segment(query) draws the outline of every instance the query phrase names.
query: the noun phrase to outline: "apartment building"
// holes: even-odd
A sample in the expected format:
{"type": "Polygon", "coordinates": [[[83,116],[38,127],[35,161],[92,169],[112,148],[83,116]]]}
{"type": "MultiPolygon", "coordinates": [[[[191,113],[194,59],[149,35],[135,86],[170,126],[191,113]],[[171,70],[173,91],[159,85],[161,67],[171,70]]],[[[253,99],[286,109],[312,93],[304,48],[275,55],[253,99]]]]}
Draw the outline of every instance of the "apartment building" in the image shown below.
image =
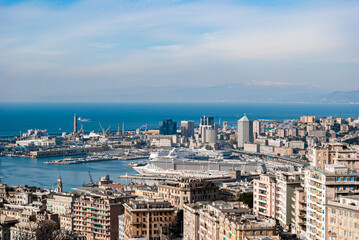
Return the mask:
{"type": "Polygon", "coordinates": [[[354,148],[342,143],[337,143],[335,144],[329,144],[322,147],[316,147],[308,149],[308,157],[310,160],[312,166],[318,169],[324,169],[326,165],[331,164],[342,164],[347,166],[351,169],[359,169],[359,149],[354,148]]]}
{"type": "Polygon", "coordinates": [[[327,233],[325,232],[327,220],[326,211],[326,206],[329,200],[336,200],[343,196],[354,194],[359,192],[359,173],[351,170],[346,166],[342,165],[333,164],[325,166],[325,171],[316,169],[305,170],[305,185],[307,192],[307,229],[306,233],[307,239],[322,240],[328,239],[327,233]]]}
{"type": "Polygon", "coordinates": [[[5,215],[1,215],[0,213],[0,239],[3,240],[9,240],[10,238],[10,228],[15,225],[15,224],[19,222],[14,218],[5,215]]]}
{"type": "Polygon", "coordinates": [[[184,205],[183,208],[183,220],[184,218],[183,227],[183,240],[199,240],[199,212],[201,208],[202,208],[204,204],[208,204],[208,202],[196,202],[198,203],[193,203],[188,205],[184,205]]]}
{"type": "Polygon", "coordinates": [[[51,197],[47,199],[47,211],[58,214],[59,216],[60,227],[67,230],[72,231],[73,229],[73,220],[74,218],[72,214],[73,214],[73,208],[75,201],[78,196],[74,194],[62,193],[56,193],[51,196],[51,197]]]}
{"type": "Polygon", "coordinates": [[[146,239],[159,240],[163,230],[167,230],[174,224],[175,220],[175,213],[176,209],[167,201],[166,201],[161,198],[140,198],[138,199],[132,199],[127,203],[124,204],[123,226],[124,231],[119,234],[121,236],[126,240],[133,239],[146,239]]]}
{"type": "Polygon", "coordinates": [[[8,188],[7,184],[3,183],[0,183],[0,199],[6,199],[8,196],[8,188]]]}
{"type": "Polygon", "coordinates": [[[274,219],[257,218],[253,215],[244,215],[236,218],[231,218],[229,217],[225,218],[221,225],[224,225],[220,228],[219,239],[237,240],[254,239],[266,239],[266,237],[276,237],[278,240],[275,227],[276,223],[274,219]]]}
{"type": "Polygon", "coordinates": [[[293,234],[296,234],[299,239],[305,239],[306,237],[306,192],[304,188],[305,187],[297,187],[294,189],[294,193],[292,199],[292,217],[291,230],[293,234]]]}
{"type": "Polygon", "coordinates": [[[83,195],[75,200],[73,209],[74,221],[73,220],[74,231],[79,233],[89,239],[114,240],[118,238],[118,216],[123,214],[123,203],[127,201],[129,197],[127,196],[114,196],[102,194],[97,194],[96,196],[92,195],[83,195]]]}
{"type": "Polygon", "coordinates": [[[276,202],[276,179],[275,175],[266,174],[262,174],[259,179],[253,179],[253,211],[255,215],[260,216],[265,216],[270,217],[274,219],[275,218],[276,202]]]}
{"type": "Polygon", "coordinates": [[[301,116],[300,119],[301,122],[304,123],[312,123],[316,122],[316,117],[314,116],[301,116]]]}
{"type": "Polygon", "coordinates": [[[204,179],[187,178],[183,178],[179,180],[169,180],[162,183],[158,187],[158,195],[171,203],[175,207],[178,209],[183,209],[184,204],[193,203],[199,201],[216,201],[219,197],[219,187],[212,182],[204,179]]]}
{"type": "Polygon", "coordinates": [[[279,222],[283,228],[289,229],[291,225],[293,216],[293,201],[292,197],[294,196],[294,191],[296,187],[300,187],[303,182],[302,173],[298,172],[282,172],[277,174],[276,175],[276,217],[279,222]]]}
{"type": "Polygon", "coordinates": [[[230,240],[254,239],[267,236],[276,236],[275,223],[275,219],[270,220],[250,215],[250,210],[247,205],[238,202],[232,203],[221,201],[216,201],[214,202],[198,202],[184,206],[184,227],[183,232],[184,240],[207,240],[232,239],[230,240]]]}
{"type": "Polygon", "coordinates": [[[359,239],[359,195],[340,197],[339,200],[329,200],[327,206],[327,223],[326,233],[328,240],[351,239],[359,239]]]}
{"type": "MultiPolygon", "coordinates": [[[[199,229],[198,234],[199,232],[198,239],[201,240],[206,240],[213,239],[211,240],[224,239],[220,237],[225,233],[223,229],[224,225],[223,224],[226,218],[238,218],[244,215],[248,215],[250,213],[250,209],[246,205],[240,204],[229,203],[222,201],[216,201],[206,205],[199,210],[199,229]]],[[[183,220],[186,221],[186,219],[183,220]]]]}

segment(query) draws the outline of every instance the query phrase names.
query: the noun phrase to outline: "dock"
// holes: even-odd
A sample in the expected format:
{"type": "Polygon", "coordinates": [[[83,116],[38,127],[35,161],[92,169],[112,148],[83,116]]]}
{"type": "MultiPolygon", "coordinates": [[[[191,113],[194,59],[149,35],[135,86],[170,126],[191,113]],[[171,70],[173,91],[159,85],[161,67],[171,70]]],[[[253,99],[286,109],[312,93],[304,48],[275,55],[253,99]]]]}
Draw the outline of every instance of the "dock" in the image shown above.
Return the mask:
{"type": "MultiPolygon", "coordinates": [[[[162,176],[160,175],[131,175],[127,174],[125,175],[118,176],[118,178],[123,179],[143,180],[161,181],[170,180],[174,180],[178,179],[182,177],[188,177],[190,176],[176,175],[178,174],[162,176]]],[[[207,178],[202,178],[208,180],[217,181],[221,180],[224,181],[228,180],[232,180],[233,179],[229,176],[217,177],[208,176],[207,178]]]]}
{"type": "Polygon", "coordinates": [[[148,158],[148,156],[144,155],[133,155],[131,156],[99,156],[93,157],[87,156],[89,157],[84,157],[72,158],[72,157],[59,160],[54,160],[45,162],[45,164],[64,165],[78,164],[85,163],[95,162],[106,161],[118,160],[123,161],[135,160],[148,158]]]}

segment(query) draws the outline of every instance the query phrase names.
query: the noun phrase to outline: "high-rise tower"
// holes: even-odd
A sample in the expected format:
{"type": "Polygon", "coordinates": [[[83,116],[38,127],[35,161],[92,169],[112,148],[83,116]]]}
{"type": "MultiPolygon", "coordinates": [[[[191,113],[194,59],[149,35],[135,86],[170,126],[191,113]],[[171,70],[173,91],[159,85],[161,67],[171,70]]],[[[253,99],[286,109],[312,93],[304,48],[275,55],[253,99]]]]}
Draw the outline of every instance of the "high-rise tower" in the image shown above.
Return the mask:
{"type": "Polygon", "coordinates": [[[171,119],[165,119],[161,125],[159,129],[160,130],[160,134],[167,135],[173,135],[177,133],[177,123],[175,122],[171,119]]]}
{"type": "Polygon", "coordinates": [[[193,137],[194,137],[194,121],[181,121],[181,135],[188,138],[193,137]]]}
{"type": "Polygon", "coordinates": [[[217,128],[214,122],[214,117],[203,116],[200,120],[199,131],[201,138],[202,143],[207,143],[206,136],[207,129],[214,129],[215,131],[215,133],[212,132],[214,131],[208,131],[213,133],[211,134],[216,134],[217,128]]]}
{"type": "Polygon", "coordinates": [[[77,116],[75,113],[74,118],[74,128],[73,132],[76,133],[77,133],[77,116]]]}
{"type": "Polygon", "coordinates": [[[243,148],[245,143],[249,143],[253,142],[253,121],[249,120],[247,116],[245,116],[238,120],[238,148],[243,148]]]}

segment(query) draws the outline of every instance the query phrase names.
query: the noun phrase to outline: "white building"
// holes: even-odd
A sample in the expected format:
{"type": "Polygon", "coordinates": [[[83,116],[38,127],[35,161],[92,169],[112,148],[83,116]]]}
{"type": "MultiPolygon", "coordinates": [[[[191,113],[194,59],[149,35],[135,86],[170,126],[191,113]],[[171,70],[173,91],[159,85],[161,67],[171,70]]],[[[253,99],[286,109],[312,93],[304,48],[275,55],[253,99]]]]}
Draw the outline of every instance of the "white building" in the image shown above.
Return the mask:
{"type": "Polygon", "coordinates": [[[315,169],[306,170],[305,175],[305,186],[307,190],[307,231],[306,235],[307,239],[314,239],[323,240],[328,239],[327,218],[326,206],[329,200],[336,200],[340,198],[340,196],[345,196],[359,192],[359,173],[350,170],[344,165],[333,164],[331,165],[326,165],[324,171],[315,169]]]}
{"type": "Polygon", "coordinates": [[[243,148],[245,143],[253,143],[253,123],[251,120],[250,121],[246,115],[239,120],[238,121],[238,148],[243,148]]]}
{"type": "Polygon", "coordinates": [[[292,207],[293,201],[294,191],[296,187],[300,187],[302,183],[301,174],[300,172],[285,172],[276,174],[276,208],[277,206],[276,216],[282,226],[283,227],[288,229],[292,223],[293,213],[293,205],[292,207]]]}

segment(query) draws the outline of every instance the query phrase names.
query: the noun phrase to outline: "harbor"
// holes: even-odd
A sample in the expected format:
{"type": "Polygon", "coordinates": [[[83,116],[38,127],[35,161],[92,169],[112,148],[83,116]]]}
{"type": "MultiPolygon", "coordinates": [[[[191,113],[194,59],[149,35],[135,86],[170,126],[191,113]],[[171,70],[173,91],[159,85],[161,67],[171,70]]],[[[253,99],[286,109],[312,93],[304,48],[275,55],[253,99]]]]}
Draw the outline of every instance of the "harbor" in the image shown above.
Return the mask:
{"type": "Polygon", "coordinates": [[[102,156],[97,156],[77,157],[71,157],[63,159],[54,160],[43,162],[46,164],[65,165],[75,164],[79,164],[93,162],[100,162],[105,161],[118,160],[125,161],[142,159],[147,157],[149,157],[144,155],[126,156],[113,156],[106,155],[102,156]]]}

